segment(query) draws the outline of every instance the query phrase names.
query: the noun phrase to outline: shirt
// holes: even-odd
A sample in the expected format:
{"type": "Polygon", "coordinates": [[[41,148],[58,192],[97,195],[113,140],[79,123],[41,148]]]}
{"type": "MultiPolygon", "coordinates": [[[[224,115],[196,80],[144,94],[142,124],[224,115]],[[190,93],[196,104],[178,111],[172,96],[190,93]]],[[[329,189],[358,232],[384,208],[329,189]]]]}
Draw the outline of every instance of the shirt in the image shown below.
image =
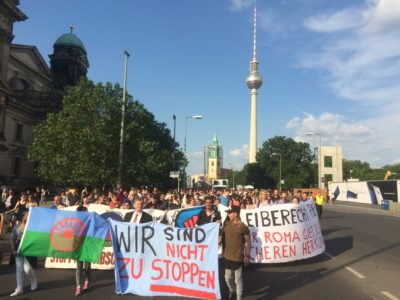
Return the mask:
{"type": "Polygon", "coordinates": [[[141,219],[142,213],[140,212],[141,213],[134,212],[130,221],[130,223],[132,223],[139,224],[141,219]]]}
{"type": "Polygon", "coordinates": [[[248,227],[242,222],[235,224],[231,222],[227,222],[225,225],[223,230],[224,234],[225,249],[224,254],[225,259],[236,262],[242,262],[244,258],[244,254],[245,236],[250,234],[248,227]]]}

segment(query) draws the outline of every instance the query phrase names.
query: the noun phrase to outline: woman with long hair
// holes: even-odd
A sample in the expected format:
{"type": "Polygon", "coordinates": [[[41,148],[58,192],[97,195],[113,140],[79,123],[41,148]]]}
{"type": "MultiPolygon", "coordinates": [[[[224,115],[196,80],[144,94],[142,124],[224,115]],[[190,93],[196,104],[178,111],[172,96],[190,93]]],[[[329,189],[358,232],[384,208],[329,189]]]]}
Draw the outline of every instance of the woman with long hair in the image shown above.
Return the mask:
{"type": "Polygon", "coordinates": [[[13,293],[9,296],[18,296],[23,294],[23,286],[24,280],[23,275],[24,271],[29,276],[30,280],[30,287],[31,291],[35,291],[37,288],[37,281],[34,269],[33,268],[26,257],[17,253],[19,245],[21,241],[26,225],[28,217],[29,212],[26,210],[22,213],[21,218],[17,224],[13,229],[11,238],[13,246],[13,255],[15,255],[16,273],[16,277],[17,287],[13,293]]]}

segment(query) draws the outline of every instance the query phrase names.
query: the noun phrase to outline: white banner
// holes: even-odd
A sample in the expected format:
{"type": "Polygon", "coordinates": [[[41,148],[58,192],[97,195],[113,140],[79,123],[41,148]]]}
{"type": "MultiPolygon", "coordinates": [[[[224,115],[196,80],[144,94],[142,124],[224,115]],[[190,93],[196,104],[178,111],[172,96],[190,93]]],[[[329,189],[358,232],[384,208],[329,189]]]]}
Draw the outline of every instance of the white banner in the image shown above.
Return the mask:
{"type": "Polygon", "coordinates": [[[158,223],[136,224],[120,222],[110,219],[114,251],[116,262],[115,275],[117,295],[130,293],[142,296],[158,296],[162,295],[191,297],[203,299],[220,299],[220,289],[219,284],[217,247],[219,230],[219,224],[215,223],[206,224],[200,227],[182,229],[158,223]]]}
{"type": "MultiPolygon", "coordinates": [[[[278,263],[304,259],[318,255],[325,251],[325,246],[314,201],[309,200],[306,202],[302,202],[298,205],[290,204],[281,204],[246,210],[242,209],[240,213],[241,221],[245,223],[249,228],[251,237],[251,263],[278,263]]],[[[227,217],[225,212],[228,208],[220,204],[219,208],[221,212],[223,221],[227,217]]]]}
{"type": "MultiPolygon", "coordinates": [[[[251,263],[275,263],[286,262],[303,259],[315,256],[324,252],[325,248],[324,240],[321,231],[314,201],[310,200],[297,205],[289,204],[281,204],[253,209],[241,209],[241,220],[250,228],[252,247],[251,254],[251,263]]],[[[100,260],[99,264],[92,264],[93,269],[114,269],[114,259],[110,234],[107,238],[100,260]]],[[[105,205],[90,204],[89,211],[93,211],[101,215],[110,217],[117,220],[123,220],[124,215],[133,210],[117,209],[111,209],[105,205]]],[[[164,211],[153,209],[144,210],[151,214],[155,220],[159,221],[165,217],[169,225],[174,222],[176,214],[181,210],[164,211]]],[[[75,260],[46,258],[45,268],[76,268],[75,260]]],[[[225,220],[227,207],[220,204],[218,208],[221,213],[222,219],[225,220]]],[[[77,206],[64,208],[70,210],[75,210],[77,206]]]]}

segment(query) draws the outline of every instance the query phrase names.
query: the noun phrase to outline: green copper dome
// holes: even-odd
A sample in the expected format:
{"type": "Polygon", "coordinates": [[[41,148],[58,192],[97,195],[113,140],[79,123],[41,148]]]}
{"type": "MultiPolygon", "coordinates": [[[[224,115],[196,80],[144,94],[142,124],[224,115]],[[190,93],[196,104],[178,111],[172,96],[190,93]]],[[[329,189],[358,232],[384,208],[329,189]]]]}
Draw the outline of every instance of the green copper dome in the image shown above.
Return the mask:
{"type": "Polygon", "coordinates": [[[86,52],[84,45],[82,42],[75,34],[71,33],[68,33],[64,34],[57,39],[54,45],[55,46],[75,46],[80,48],[86,52]]]}

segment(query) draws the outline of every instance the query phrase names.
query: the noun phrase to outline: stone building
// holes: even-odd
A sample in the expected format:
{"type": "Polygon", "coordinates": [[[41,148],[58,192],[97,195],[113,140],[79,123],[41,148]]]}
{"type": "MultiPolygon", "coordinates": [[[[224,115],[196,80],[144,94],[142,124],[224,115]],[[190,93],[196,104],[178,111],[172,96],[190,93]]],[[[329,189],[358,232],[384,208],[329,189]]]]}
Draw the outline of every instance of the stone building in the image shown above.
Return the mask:
{"type": "Polygon", "coordinates": [[[215,135],[210,145],[205,146],[204,153],[204,168],[205,178],[206,182],[210,184],[213,179],[221,178],[221,171],[223,167],[223,148],[219,145],[218,140],[216,135],[215,135]]]}
{"type": "Polygon", "coordinates": [[[13,23],[26,20],[27,16],[18,8],[19,0],[0,0],[0,7],[0,183],[7,184],[28,184],[35,179],[34,164],[27,159],[28,150],[33,141],[33,127],[45,118],[47,113],[59,110],[62,106],[62,100],[68,88],[76,84],[81,76],[85,76],[89,66],[84,45],[77,36],[72,33],[66,33],[59,37],[54,45],[54,53],[50,55],[51,68],[50,68],[36,47],[29,45],[13,44],[13,23]]]}

